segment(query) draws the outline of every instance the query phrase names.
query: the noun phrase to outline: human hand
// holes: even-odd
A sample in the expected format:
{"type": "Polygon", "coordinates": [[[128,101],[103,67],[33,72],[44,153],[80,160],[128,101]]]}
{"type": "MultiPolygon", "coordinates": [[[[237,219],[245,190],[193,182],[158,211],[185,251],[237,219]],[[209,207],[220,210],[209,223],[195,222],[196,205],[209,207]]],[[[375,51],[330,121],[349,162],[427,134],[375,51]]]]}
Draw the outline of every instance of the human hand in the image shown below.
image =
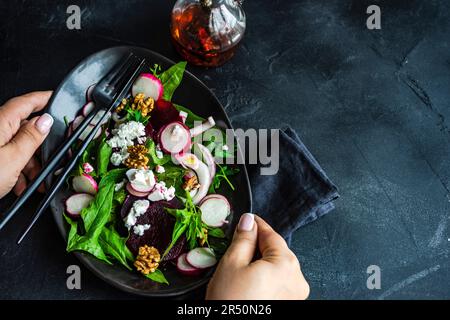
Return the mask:
{"type": "MultiPolygon", "coordinates": [[[[44,91],[31,93],[8,100],[0,109],[0,199],[12,190],[16,195],[20,195],[27,187],[27,181],[32,180],[40,171],[40,164],[34,156],[36,151],[48,135],[53,124],[53,119],[50,115],[46,114],[27,120],[30,114],[42,110],[47,103],[52,93],[51,91],[44,91]]],[[[41,186],[40,190],[43,191],[41,186]]]]}
{"type": "Polygon", "coordinates": [[[260,217],[250,214],[244,214],[241,218],[230,246],[221,260],[213,277],[208,286],[206,299],[215,300],[246,300],[305,299],[309,296],[309,286],[301,271],[299,262],[296,256],[288,247],[284,239],[278,234],[260,217]],[[254,262],[253,260],[257,247],[262,257],[254,262]]]}

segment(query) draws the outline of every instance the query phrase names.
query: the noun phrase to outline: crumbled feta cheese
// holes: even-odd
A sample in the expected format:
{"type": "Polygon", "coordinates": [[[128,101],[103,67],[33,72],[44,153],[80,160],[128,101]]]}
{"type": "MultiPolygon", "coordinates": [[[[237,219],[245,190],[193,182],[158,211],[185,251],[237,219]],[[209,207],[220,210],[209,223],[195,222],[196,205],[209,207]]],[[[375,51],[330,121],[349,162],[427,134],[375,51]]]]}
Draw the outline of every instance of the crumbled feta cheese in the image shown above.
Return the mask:
{"type": "Polygon", "coordinates": [[[150,229],[151,225],[147,224],[143,224],[145,225],[135,225],[133,228],[134,235],[135,234],[139,236],[143,236],[145,231],[150,229]]]}
{"type": "Polygon", "coordinates": [[[119,191],[124,187],[126,180],[123,180],[123,181],[116,184],[115,187],[115,192],[118,192],[119,191]]]}
{"type": "Polygon", "coordinates": [[[89,163],[85,163],[81,166],[83,167],[83,171],[88,174],[93,172],[94,170],[93,166],[89,163]]]}
{"type": "Polygon", "coordinates": [[[130,121],[120,125],[117,129],[112,130],[113,137],[106,142],[113,148],[125,148],[134,144],[134,140],[138,138],[144,137],[146,135],[145,131],[145,127],[142,123],[134,121],[130,121]]]}
{"type": "Polygon", "coordinates": [[[129,153],[125,150],[124,150],[120,152],[115,152],[111,155],[110,162],[115,166],[119,166],[129,157],[129,153]]]}
{"type": "Polygon", "coordinates": [[[172,186],[168,188],[166,186],[164,182],[160,182],[156,183],[154,190],[152,191],[148,197],[149,201],[155,202],[164,200],[168,201],[172,200],[175,196],[175,188],[172,186]]]}
{"type": "Polygon", "coordinates": [[[223,145],[222,148],[223,151],[228,151],[229,149],[230,148],[226,145],[223,145]]]}
{"type": "Polygon", "coordinates": [[[153,171],[145,169],[129,169],[126,174],[131,184],[133,185],[151,188],[155,185],[156,181],[153,171]]]}
{"type": "Polygon", "coordinates": [[[161,174],[165,172],[165,168],[163,166],[159,165],[157,165],[155,169],[157,173],[161,174]]]}
{"type": "Polygon", "coordinates": [[[135,225],[137,221],[137,218],[146,212],[150,205],[150,202],[147,200],[138,200],[133,203],[133,204],[132,208],[131,208],[129,213],[125,219],[125,226],[129,229],[135,225]]]}

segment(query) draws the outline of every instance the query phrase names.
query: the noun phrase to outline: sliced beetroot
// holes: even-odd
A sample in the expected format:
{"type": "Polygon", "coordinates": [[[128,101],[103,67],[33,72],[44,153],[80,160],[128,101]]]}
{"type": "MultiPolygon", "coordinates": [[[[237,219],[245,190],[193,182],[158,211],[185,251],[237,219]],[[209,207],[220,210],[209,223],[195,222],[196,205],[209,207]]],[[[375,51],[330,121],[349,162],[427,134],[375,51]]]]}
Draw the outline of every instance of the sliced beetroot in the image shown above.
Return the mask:
{"type": "MultiPolygon", "coordinates": [[[[146,213],[137,218],[137,225],[149,224],[152,227],[144,232],[143,236],[140,236],[131,231],[130,236],[126,244],[132,253],[136,255],[140,247],[145,245],[152,246],[158,249],[160,253],[163,253],[170,243],[175,222],[175,219],[166,212],[165,213],[164,204],[160,202],[156,202],[151,204],[146,213]]],[[[170,261],[175,259],[186,250],[186,240],[183,236],[174,246],[166,256],[164,261],[170,261]]],[[[133,201],[127,198],[123,206],[122,215],[126,216],[131,208],[133,201]],[[124,210],[126,205],[129,210],[124,210]]]]}
{"type": "Polygon", "coordinates": [[[156,139],[157,133],[154,129],[151,123],[150,122],[146,125],[145,130],[146,136],[154,140],[156,139]]]}
{"type": "Polygon", "coordinates": [[[152,111],[152,115],[150,121],[152,126],[155,131],[159,131],[163,126],[168,124],[172,122],[182,122],[179,112],[171,102],[160,99],[160,100],[156,101],[154,110],[152,111]]]}

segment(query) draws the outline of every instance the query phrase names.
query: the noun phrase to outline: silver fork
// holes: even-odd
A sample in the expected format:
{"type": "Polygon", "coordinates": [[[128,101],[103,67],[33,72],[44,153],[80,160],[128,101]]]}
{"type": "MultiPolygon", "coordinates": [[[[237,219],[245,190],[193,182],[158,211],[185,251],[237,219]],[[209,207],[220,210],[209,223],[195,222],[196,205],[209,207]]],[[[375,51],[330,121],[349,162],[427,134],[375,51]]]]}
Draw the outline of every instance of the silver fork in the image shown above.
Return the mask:
{"type": "Polygon", "coordinates": [[[20,244],[48,206],[53,198],[64,183],[70,173],[77,163],[89,144],[94,138],[97,132],[108,115],[128,93],[134,81],[141,71],[145,63],[145,59],[141,59],[130,53],[125,59],[118,63],[96,86],[92,94],[96,107],[85,119],[67,140],[59,147],[57,151],[51,158],[37,178],[33,181],[27,189],[14,203],[5,215],[3,219],[0,223],[0,230],[17,212],[20,208],[45,179],[48,175],[54,171],[59,163],[65,156],[68,150],[77,139],[101,110],[105,110],[102,116],[83,142],[81,146],[67,164],[52,186],[49,192],[41,202],[31,221],[19,238],[17,243],[20,244]]]}

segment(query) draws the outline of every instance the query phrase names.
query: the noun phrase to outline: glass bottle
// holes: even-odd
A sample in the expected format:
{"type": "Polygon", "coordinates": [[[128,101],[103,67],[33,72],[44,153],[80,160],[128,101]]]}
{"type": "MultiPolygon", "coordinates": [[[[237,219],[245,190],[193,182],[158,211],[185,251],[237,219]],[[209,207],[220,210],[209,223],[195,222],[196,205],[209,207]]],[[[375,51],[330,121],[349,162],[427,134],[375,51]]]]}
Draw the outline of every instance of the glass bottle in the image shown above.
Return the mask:
{"type": "Polygon", "coordinates": [[[218,66],[224,63],[233,57],[239,43],[245,34],[246,22],[245,14],[242,8],[242,1],[234,0],[178,0],[173,8],[171,22],[171,34],[173,42],[178,52],[189,62],[196,65],[210,67],[218,66]]]}

